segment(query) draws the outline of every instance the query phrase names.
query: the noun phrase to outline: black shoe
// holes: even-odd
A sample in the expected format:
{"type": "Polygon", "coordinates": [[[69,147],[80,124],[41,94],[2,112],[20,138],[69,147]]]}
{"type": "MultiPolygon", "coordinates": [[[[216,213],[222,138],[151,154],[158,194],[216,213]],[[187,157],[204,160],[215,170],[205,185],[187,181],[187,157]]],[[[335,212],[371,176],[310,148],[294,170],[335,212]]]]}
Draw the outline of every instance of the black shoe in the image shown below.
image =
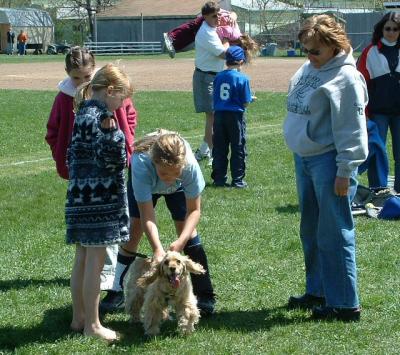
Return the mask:
{"type": "Polygon", "coordinates": [[[243,188],[247,188],[248,186],[248,184],[244,181],[243,180],[241,181],[232,182],[231,185],[234,188],[239,188],[237,189],[243,188]]]}
{"type": "Polygon", "coordinates": [[[360,321],[360,317],[361,311],[360,307],[354,308],[337,308],[324,306],[322,307],[314,307],[312,310],[312,318],[319,320],[338,320],[346,322],[353,322],[360,321]]]}
{"type": "Polygon", "coordinates": [[[205,317],[211,315],[215,313],[215,303],[216,303],[214,299],[198,299],[197,306],[199,308],[201,317],[205,317]]]}
{"type": "Polygon", "coordinates": [[[231,185],[229,185],[229,184],[225,182],[226,183],[219,183],[213,182],[213,186],[216,187],[231,187],[231,185]]]}
{"type": "Polygon", "coordinates": [[[124,295],[123,291],[114,291],[110,290],[100,303],[99,307],[99,311],[102,313],[110,313],[124,309],[124,295]]]}
{"type": "Polygon", "coordinates": [[[288,306],[287,304],[288,309],[312,309],[314,305],[315,306],[323,305],[325,302],[325,298],[323,297],[314,296],[306,293],[306,294],[299,296],[291,296],[288,301],[288,306]]]}

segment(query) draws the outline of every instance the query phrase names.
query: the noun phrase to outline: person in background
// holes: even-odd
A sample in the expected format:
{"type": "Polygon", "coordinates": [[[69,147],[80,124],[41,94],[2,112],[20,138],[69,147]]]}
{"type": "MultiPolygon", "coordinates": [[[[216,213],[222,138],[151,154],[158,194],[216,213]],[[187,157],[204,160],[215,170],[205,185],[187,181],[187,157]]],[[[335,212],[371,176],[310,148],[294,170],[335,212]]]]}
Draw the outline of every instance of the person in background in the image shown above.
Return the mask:
{"type": "MultiPolygon", "coordinates": [[[[164,44],[171,58],[175,57],[175,53],[178,52],[184,51],[188,48],[192,49],[192,46],[195,40],[196,35],[201,26],[204,21],[204,17],[200,15],[193,20],[186,23],[182,24],[168,32],[163,34],[164,40],[164,44]]],[[[221,41],[225,38],[229,40],[238,40],[242,34],[237,23],[237,14],[220,8],[218,12],[219,22],[217,29],[218,36],[220,37],[221,41]]]]}
{"type": "Polygon", "coordinates": [[[215,113],[213,129],[213,155],[212,172],[211,176],[214,182],[214,186],[227,186],[227,174],[229,145],[231,149],[230,166],[232,179],[230,187],[243,188],[248,186],[244,179],[245,175],[246,147],[246,128],[245,109],[248,104],[253,101],[250,86],[250,82],[247,76],[240,72],[241,68],[245,61],[245,54],[243,49],[238,46],[230,46],[226,52],[226,61],[227,69],[217,74],[214,83],[214,107],[215,113]]]}
{"type": "Polygon", "coordinates": [[[28,41],[28,36],[26,32],[22,30],[21,30],[18,36],[17,36],[18,54],[19,55],[25,55],[26,53],[26,45],[28,41]]]}
{"type": "MultiPolygon", "coordinates": [[[[389,12],[383,16],[379,22],[374,26],[374,31],[372,37],[372,42],[368,47],[364,49],[358,60],[357,67],[366,80],[368,88],[369,102],[367,108],[367,116],[376,126],[383,144],[386,145],[387,135],[389,128],[391,132],[392,142],[392,150],[394,161],[394,189],[396,193],[400,193],[400,67],[399,63],[400,49],[400,14],[395,12],[389,12]]],[[[368,178],[370,187],[377,188],[387,187],[388,171],[384,168],[387,166],[374,158],[368,163],[368,178]]],[[[380,159],[384,163],[386,159],[380,159]]]]}
{"type": "Polygon", "coordinates": [[[357,185],[357,168],[368,156],[368,143],[365,110],[368,96],[365,80],[361,74],[357,71],[349,40],[343,28],[329,15],[319,15],[308,18],[301,27],[298,37],[303,46],[303,52],[307,54],[308,59],[290,80],[287,103],[287,115],[284,125],[284,135],[287,145],[294,155],[297,189],[301,216],[300,225],[300,236],[303,247],[306,279],[305,295],[289,297],[288,308],[299,308],[312,309],[312,318],[326,320],[359,321],[361,312],[357,287],[357,280],[355,230],[351,209],[351,202],[355,194],[357,185]]]}
{"type": "Polygon", "coordinates": [[[8,55],[12,55],[14,50],[15,36],[14,30],[13,32],[11,25],[7,32],[7,53],[8,55]]]}
{"type": "Polygon", "coordinates": [[[213,82],[217,73],[223,70],[225,54],[226,50],[229,46],[229,42],[222,43],[217,33],[217,28],[219,21],[218,13],[220,9],[216,2],[210,1],[203,6],[201,12],[204,19],[199,30],[196,35],[195,40],[195,69],[193,75],[193,90],[194,104],[196,113],[205,113],[205,126],[204,137],[199,149],[194,153],[197,160],[205,158],[209,158],[209,166],[212,162],[212,142],[214,114],[213,101],[213,82]]]}

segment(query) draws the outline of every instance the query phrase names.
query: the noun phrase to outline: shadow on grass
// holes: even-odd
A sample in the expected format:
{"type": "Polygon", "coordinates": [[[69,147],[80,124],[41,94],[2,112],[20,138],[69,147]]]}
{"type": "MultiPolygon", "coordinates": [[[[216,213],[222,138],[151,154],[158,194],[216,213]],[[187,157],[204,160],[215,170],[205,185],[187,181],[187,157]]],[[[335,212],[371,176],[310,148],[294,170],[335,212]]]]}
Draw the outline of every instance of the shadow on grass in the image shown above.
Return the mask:
{"type": "MultiPolygon", "coordinates": [[[[78,337],[83,339],[83,334],[70,330],[70,325],[72,313],[72,306],[68,305],[63,307],[46,310],[43,316],[43,320],[40,324],[29,327],[24,327],[8,326],[0,327],[0,355],[3,350],[14,351],[30,344],[53,344],[58,341],[78,337]]],[[[119,332],[122,336],[121,341],[115,344],[122,348],[130,344],[134,344],[139,345],[144,343],[149,340],[144,335],[142,324],[130,324],[128,319],[119,321],[108,321],[103,319],[102,324],[119,332]],[[126,338],[130,340],[127,343],[124,339],[126,338]]],[[[166,322],[165,329],[163,324],[163,332],[166,328],[166,334],[174,334],[176,327],[176,322],[166,322]]]]}
{"type": "MultiPolygon", "coordinates": [[[[283,326],[295,323],[305,322],[310,320],[303,314],[295,314],[288,312],[286,306],[269,309],[242,311],[226,311],[218,312],[212,316],[202,318],[196,329],[230,330],[243,332],[266,331],[276,326],[283,326]]],[[[155,338],[148,338],[144,335],[144,331],[141,324],[131,324],[125,321],[113,321],[106,323],[112,328],[119,332],[122,336],[120,341],[114,345],[116,348],[121,347],[121,348],[135,345],[137,346],[146,342],[150,342],[155,338]]],[[[161,327],[161,334],[156,338],[159,340],[166,338],[180,338],[181,336],[177,331],[177,321],[165,321],[161,327]]]]}
{"type": "Polygon", "coordinates": [[[68,335],[72,336],[76,334],[71,331],[69,327],[72,311],[71,306],[66,306],[58,308],[46,310],[43,317],[43,321],[38,325],[30,328],[26,327],[19,327],[9,326],[0,328],[0,343],[2,349],[13,350],[31,343],[52,343],[68,335]]]}
{"type": "Polygon", "coordinates": [[[230,190],[234,190],[230,187],[232,186],[219,186],[213,185],[215,184],[211,181],[212,182],[206,182],[205,187],[208,188],[219,190],[223,190],[225,189],[229,191],[230,190]]]}
{"type": "Polygon", "coordinates": [[[32,286],[41,286],[56,285],[64,287],[69,287],[70,283],[70,279],[60,278],[54,278],[52,279],[27,279],[5,280],[0,280],[0,290],[5,292],[11,289],[21,289],[26,288],[32,286]]]}
{"type": "Polygon", "coordinates": [[[284,206],[280,206],[275,208],[278,213],[290,214],[294,214],[298,212],[299,212],[299,205],[287,204],[289,205],[284,206]]]}
{"type": "MultiPolygon", "coordinates": [[[[69,327],[72,312],[71,305],[59,308],[47,310],[44,315],[42,323],[31,328],[24,328],[11,326],[0,328],[0,343],[1,349],[8,350],[15,350],[30,344],[37,343],[41,344],[52,343],[68,337],[81,336],[80,334],[72,332],[69,327]]],[[[196,328],[205,330],[209,329],[218,330],[220,329],[244,332],[252,332],[262,330],[266,331],[276,326],[282,326],[307,321],[309,320],[300,314],[295,316],[287,311],[285,306],[271,309],[252,310],[246,311],[225,311],[219,312],[210,317],[202,318],[196,328]]],[[[121,340],[113,345],[116,349],[129,347],[134,345],[139,346],[151,341],[155,338],[149,338],[144,335],[143,326],[138,323],[132,324],[127,320],[110,320],[103,323],[106,326],[117,331],[121,334],[121,340]]],[[[177,325],[176,320],[172,321],[167,321],[162,324],[161,333],[157,338],[159,340],[166,338],[180,338],[181,336],[177,331],[177,325]]]]}
{"type": "Polygon", "coordinates": [[[220,329],[244,332],[252,332],[262,330],[268,330],[276,326],[282,326],[305,321],[304,314],[294,318],[293,314],[288,312],[286,306],[276,307],[277,308],[256,310],[240,311],[233,311],[219,312],[211,317],[203,318],[199,324],[199,328],[210,329],[220,329]]]}

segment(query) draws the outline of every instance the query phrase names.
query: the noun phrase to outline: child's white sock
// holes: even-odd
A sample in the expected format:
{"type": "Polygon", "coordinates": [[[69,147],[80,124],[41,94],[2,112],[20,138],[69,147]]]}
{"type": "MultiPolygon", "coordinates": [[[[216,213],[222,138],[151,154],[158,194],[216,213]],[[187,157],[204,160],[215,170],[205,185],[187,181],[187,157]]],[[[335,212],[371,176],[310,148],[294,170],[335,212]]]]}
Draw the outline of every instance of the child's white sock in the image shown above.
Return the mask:
{"type": "Polygon", "coordinates": [[[200,152],[204,155],[208,153],[209,151],[209,147],[207,143],[208,142],[203,141],[199,149],[200,149],[200,152]]]}
{"type": "Polygon", "coordinates": [[[115,291],[122,291],[123,287],[123,280],[126,273],[128,269],[131,264],[135,259],[135,256],[125,256],[118,253],[117,263],[115,271],[115,273],[112,290],[115,291]]]}

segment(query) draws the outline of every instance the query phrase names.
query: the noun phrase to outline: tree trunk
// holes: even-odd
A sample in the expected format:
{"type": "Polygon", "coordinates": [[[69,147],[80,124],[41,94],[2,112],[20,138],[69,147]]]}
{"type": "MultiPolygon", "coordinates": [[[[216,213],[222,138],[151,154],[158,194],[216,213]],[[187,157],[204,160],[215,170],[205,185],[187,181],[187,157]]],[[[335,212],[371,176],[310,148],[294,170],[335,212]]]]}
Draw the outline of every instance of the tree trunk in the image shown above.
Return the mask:
{"type": "Polygon", "coordinates": [[[88,15],[89,30],[91,35],[91,40],[94,41],[96,40],[94,30],[93,11],[93,10],[96,11],[96,9],[92,7],[91,0],[86,0],[86,8],[88,15]]]}

